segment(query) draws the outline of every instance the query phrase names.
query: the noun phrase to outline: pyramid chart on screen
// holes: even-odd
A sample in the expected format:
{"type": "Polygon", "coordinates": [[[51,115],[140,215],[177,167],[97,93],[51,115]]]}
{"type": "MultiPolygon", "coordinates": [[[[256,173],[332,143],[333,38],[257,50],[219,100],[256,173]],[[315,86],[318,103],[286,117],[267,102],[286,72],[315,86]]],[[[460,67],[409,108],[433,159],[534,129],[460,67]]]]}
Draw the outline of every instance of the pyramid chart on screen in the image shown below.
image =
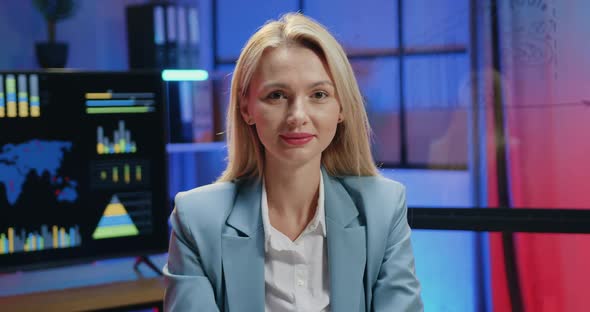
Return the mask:
{"type": "Polygon", "coordinates": [[[92,236],[95,240],[102,239],[119,237],[134,236],[138,235],[139,231],[128,214],[124,206],[116,195],[113,195],[102,216],[99,223],[92,236]]]}

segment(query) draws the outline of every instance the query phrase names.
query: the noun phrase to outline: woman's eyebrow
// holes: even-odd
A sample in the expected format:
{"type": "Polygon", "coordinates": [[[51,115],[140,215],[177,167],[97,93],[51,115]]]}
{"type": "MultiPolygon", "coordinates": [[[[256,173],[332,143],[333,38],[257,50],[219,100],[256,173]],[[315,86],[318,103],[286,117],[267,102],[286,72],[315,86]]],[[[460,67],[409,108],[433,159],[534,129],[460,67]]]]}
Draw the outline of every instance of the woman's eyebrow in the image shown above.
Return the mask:
{"type": "Polygon", "coordinates": [[[273,88],[286,89],[288,89],[288,85],[283,83],[277,82],[271,82],[269,83],[264,84],[259,88],[259,92],[260,91],[273,88]]]}
{"type": "Polygon", "coordinates": [[[323,85],[330,85],[328,86],[334,87],[334,85],[331,81],[327,80],[322,80],[324,81],[319,81],[311,84],[310,83],[309,88],[312,88],[317,87],[323,85]]]}

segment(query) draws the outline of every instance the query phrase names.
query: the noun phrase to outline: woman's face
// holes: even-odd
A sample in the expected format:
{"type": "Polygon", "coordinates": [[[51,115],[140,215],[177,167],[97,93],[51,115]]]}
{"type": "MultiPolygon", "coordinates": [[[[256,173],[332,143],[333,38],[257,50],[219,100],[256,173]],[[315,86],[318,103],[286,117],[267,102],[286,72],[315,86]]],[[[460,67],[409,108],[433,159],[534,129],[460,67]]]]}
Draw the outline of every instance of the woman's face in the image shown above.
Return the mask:
{"type": "Polygon", "coordinates": [[[268,49],[263,55],[251,81],[246,98],[241,103],[241,115],[248,124],[255,124],[258,136],[265,148],[266,161],[289,165],[298,166],[313,162],[321,163],[321,154],[329,145],[334,137],[338,123],[341,119],[340,105],[336,97],[334,84],[322,59],[311,50],[301,46],[294,45],[268,49]]]}

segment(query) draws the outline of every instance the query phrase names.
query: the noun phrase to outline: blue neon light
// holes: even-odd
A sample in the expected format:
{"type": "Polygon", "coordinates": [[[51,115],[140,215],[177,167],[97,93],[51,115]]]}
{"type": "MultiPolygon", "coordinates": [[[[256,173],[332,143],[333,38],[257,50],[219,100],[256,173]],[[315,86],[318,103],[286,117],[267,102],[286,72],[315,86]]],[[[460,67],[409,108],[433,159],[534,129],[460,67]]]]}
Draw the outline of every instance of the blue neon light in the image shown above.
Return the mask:
{"type": "Polygon", "coordinates": [[[208,72],[205,70],[174,70],[168,69],[162,71],[162,79],[165,81],[203,81],[208,79],[208,72]]]}

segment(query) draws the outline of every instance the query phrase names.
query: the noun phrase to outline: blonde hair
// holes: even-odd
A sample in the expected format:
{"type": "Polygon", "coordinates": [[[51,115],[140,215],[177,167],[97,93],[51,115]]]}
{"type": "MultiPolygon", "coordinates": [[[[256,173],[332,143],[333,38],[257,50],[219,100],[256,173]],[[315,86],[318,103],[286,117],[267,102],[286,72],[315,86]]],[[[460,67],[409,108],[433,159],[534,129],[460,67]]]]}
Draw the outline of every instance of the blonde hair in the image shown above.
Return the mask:
{"type": "Polygon", "coordinates": [[[378,175],[378,171],[374,163],[370,147],[370,127],[361,94],[353,72],[345,52],[333,36],[319,23],[298,13],[289,13],[282,16],[279,20],[267,22],[251,37],[242,50],[234,71],[231,84],[230,100],[227,118],[228,165],[217,182],[228,181],[244,177],[262,177],[264,166],[264,148],[253,126],[248,125],[243,119],[240,113],[240,100],[244,98],[248,90],[252,77],[256,70],[264,51],[269,48],[275,48],[283,45],[296,44],[309,48],[318,54],[326,63],[335,86],[336,94],[341,106],[343,121],[339,123],[334,138],[328,147],[322,152],[322,164],[331,176],[371,176],[378,175]]]}

